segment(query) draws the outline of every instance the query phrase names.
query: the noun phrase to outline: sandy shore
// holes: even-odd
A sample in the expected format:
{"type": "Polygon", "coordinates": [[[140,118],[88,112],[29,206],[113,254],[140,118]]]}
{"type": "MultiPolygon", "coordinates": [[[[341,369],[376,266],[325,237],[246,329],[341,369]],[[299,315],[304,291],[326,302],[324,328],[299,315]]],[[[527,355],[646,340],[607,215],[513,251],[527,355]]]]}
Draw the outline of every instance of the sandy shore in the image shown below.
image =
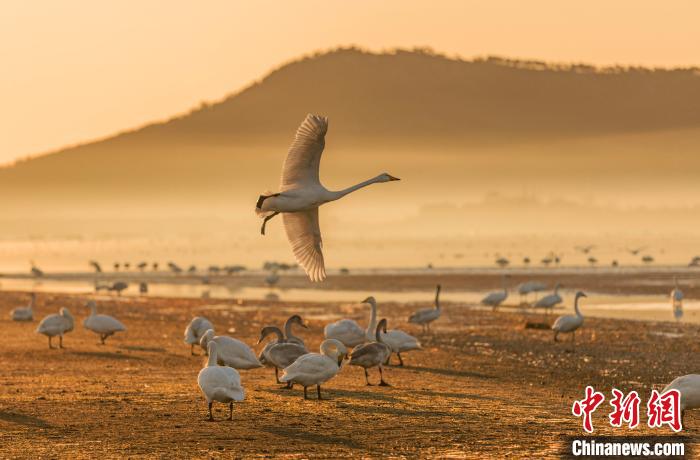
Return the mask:
{"type": "MultiPolygon", "coordinates": [[[[303,401],[301,389],[285,390],[275,384],[272,369],[240,371],[247,393],[245,401],[235,406],[233,422],[223,421],[225,409],[221,404],[215,410],[216,423],[206,422],[206,405],[195,381],[204,358],[191,356],[181,337],[185,326],[193,315],[206,315],[219,330],[254,345],[262,325],[282,323],[291,313],[300,313],[311,327],[300,333],[311,348],[318,348],[325,323],[346,316],[367,323],[365,306],[355,305],[185,299],[110,299],[99,302],[101,311],[119,317],[129,329],[100,346],[96,336],[82,328],[84,298],[66,295],[39,294],[35,317],[39,319],[65,305],[76,315],[76,330],[65,337],[66,350],[48,350],[45,337],[33,333],[37,323],[12,323],[8,318],[9,309],[25,303],[26,294],[4,292],[0,294],[0,366],[4,374],[0,388],[0,457],[68,457],[72,458],[128,456],[207,457],[353,457],[412,456],[467,457],[558,457],[565,435],[582,435],[580,420],[571,416],[571,405],[589,384],[609,395],[610,387],[638,391],[645,402],[651,388],[659,388],[677,376],[697,371],[700,326],[588,319],[577,339],[575,352],[569,343],[553,343],[551,331],[525,328],[525,320],[551,322],[552,318],[507,312],[493,312],[446,304],[443,317],[434,325],[434,333],[426,335],[404,321],[413,309],[430,304],[380,304],[380,317],[388,317],[390,327],[399,327],[419,336],[426,350],[405,354],[406,367],[390,367],[386,377],[393,387],[366,387],[361,369],[348,366],[324,387],[325,401],[303,401]]],[[[606,422],[607,407],[601,408],[594,417],[598,434],[669,434],[671,430],[611,429],[606,422]]],[[[691,437],[700,430],[700,418],[690,412],[685,420],[691,437]]],[[[331,287],[343,283],[331,280],[331,287]]]]}

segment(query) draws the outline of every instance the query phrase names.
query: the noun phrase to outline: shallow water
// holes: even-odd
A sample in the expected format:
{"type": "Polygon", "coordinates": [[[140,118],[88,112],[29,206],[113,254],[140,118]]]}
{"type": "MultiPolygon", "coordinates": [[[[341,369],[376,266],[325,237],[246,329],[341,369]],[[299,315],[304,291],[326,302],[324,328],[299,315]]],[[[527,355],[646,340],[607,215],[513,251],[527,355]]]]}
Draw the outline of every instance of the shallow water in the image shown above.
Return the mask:
{"type": "MultiPolygon", "coordinates": [[[[268,301],[319,302],[335,302],[360,303],[367,295],[374,295],[380,304],[386,302],[431,304],[433,300],[433,292],[420,290],[363,292],[359,290],[334,290],[307,288],[294,288],[290,289],[251,287],[235,287],[220,285],[206,285],[175,283],[150,283],[148,295],[156,297],[226,299],[242,299],[268,301]]],[[[617,295],[590,293],[588,297],[581,300],[581,310],[585,316],[657,321],[675,321],[668,296],[634,295],[617,295]]],[[[0,282],[0,290],[51,292],[94,295],[94,286],[91,282],[74,280],[68,281],[3,278],[0,282]]],[[[460,305],[480,308],[477,303],[489,292],[483,291],[443,291],[440,298],[448,305],[460,305]]],[[[700,301],[686,300],[683,305],[683,322],[700,323],[700,301]]],[[[574,291],[561,291],[564,303],[554,310],[554,315],[573,313],[574,291]]],[[[512,294],[502,308],[525,312],[533,310],[519,307],[520,297],[512,294]]],[[[138,284],[132,282],[122,295],[126,297],[139,297],[138,284]]]]}

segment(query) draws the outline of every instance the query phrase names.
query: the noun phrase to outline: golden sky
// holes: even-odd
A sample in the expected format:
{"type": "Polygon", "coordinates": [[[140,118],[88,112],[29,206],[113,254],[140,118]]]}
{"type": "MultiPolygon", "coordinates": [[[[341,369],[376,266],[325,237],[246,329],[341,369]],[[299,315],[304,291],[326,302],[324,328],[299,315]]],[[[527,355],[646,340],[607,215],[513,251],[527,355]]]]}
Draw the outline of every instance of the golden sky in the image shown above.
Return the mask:
{"type": "Polygon", "coordinates": [[[0,162],[103,136],[188,110],[203,100],[215,100],[237,90],[283,62],[315,50],[354,44],[377,51],[395,47],[430,46],[434,50],[467,58],[488,54],[568,62],[573,61],[604,65],[617,63],[653,66],[700,65],[699,1],[589,0],[585,1],[539,0],[429,1],[414,0],[212,1],[200,2],[164,0],[97,2],[90,0],[34,1],[4,0],[0,9],[0,162]]]}

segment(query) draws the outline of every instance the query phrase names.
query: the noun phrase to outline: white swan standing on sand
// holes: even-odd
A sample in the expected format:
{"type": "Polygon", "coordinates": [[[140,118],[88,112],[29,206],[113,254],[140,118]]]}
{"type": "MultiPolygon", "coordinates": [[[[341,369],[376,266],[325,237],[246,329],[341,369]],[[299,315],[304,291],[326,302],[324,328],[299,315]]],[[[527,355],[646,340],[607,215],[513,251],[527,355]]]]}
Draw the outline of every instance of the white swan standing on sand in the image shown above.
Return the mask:
{"type": "Polygon", "coordinates": [[[30,301],[28,307],[17,307],[11,311],[11,319],[14,321],[33,321],[33,308],[36,302],[36,293],[31,293],[30,301]]]}
{"type": "Polygon", "coordinates": [[[504,275],[502,278],[503,289],[500,291],[491,292],[485,297],[481,300],[481,304],[487,306],[491,306],[494,310],[507,299],[508,295],[508,290],[507,283],[508,275],[504,275]]]}
{"type": "Polygon", "coordinates": [[[62,341],[63,335],[73,330],[74,326],[74,319],[73,317],[67,308],[61,308],[58,314],[51,314],[42,319],[35,332],[46,335],[48,338],[49,348],[54,348],[52,345],[52,338],[55,336],[59,336],[59,348],[63,348],[62,341]]]}
{"type": "Polygon", "coordinates": [[[562,302],[563,300],[559,294],[560,285],[558,282],[555,286],[553,293],[543,297],[543,298],[536,302],[534,306],[538,308],[543,308],[548,311],[554,308],[558,304],[562,302]]]}
{"type": "Polygon", "coordinates": [[[409,323],[418,324],[423,327],[423,332],[429,332],[430,323],[438,319],[441,314],[441,307],[439,301],[439,297],[441,290],[441,285],[437,284],[434,303],[435,304],[434,308],[421,309],[412,314],[409,318],[409,323]]]}
{"type": "Polygon", "coordinates": [[[280,380],[283,382],[290,382],[302,385],[304,389],[304,399],[308,399],[307,388],[316,384],[318,399],[321,400],[321,385],[335,376],[340,370],[342,362],[347,354],[347,349],[340,341],[333,339],[327,339],[322,342],[320,346],[320,353],[309,353],[299,357],[294,363],[284,369],[284,373],[280,380]]]}
{"type": "MultiPolygon", "coordinates": [[[[689,374],[676,378],[668,385],[663,389],[662,394],[669,390],[673,389],[678,390],[681,394],[681,399],[680,403],[681,407],[681,418],[683,419],[684,412],[687,410],[691,410],[700,408],[700,375],[696,374],[689,374]]],[[[681,424],[685,427],[685,424],[682,420],[681,424]]]]}
{"type": "Polygon", "coordinates": [[[678,321],[682,318],[683,314],[683,309],[682,304],[684,296],[682,291],[679,287],[678,282],[676,277],[674,277],[674,288],[671,292],[670,296],[674,315],[675,319],[678,321]]]}
{"type": "Polygon", "coordinates": [[[209,329],[215,330],[213,325],[207,318],[196,316],[198,317],[193,318],[186,328],[184,336],[184,342],[191,345],[191,355],[194,355],[194,346],[200,344],[201,338],[209,329]]]}
{"type": "Polygon", "coordinates": [[[390,357],[392,351],[389,345],[383,342],[382,332],[386,333],[386,327],[387,323],[386,319],[381,319],[377,325],[375,333],[374,342],[363,344],[353,349],[350,355],[350,365],[360,366],[364,368],[366,383],[369,386],[373,385],[369,381],[367,368],[378,367],[380,375],[380,386],[390,386],[383,378],[383,365],[390,357]]]}
{"type": "Polygon", "coordinates": [[[218,364],[231,367],[237,369],[252,369],[262,367],[253,350],[245,343],[237,339],[226,336],[215,336],[214,330],[210,329],[201,337],[200,346],[204,349],[208,349],[209,342],[214,342],[217,344],[218,358],[218,364]]]}
{"type": "Polygon", "coordinates": [[[324,335],[326,339],[335,339],[341,342],[347,347],[351,348],[363,343],[373,340],[373,332],[376,327],[376,322],[377,308],[375,298],[370,296],[361,302],[370,304],[370,319],[366,329],[361,328],[358,323],[353,320],[347,319],[343,319],[327,325],[324,329],[324,335]]]}
{"type": "Polygon", "coordinates": [[[97,313],[97,307],[94,301],[91,300],[85,305],[91,309],[91,313],[83,322],[83,327],[96,333],[100,336],[101,343],[104,344],[107,338],[117,332],[126,331],[126,327],[114,317],[97,313]]]}
{"type": "Polygon", "coordinates": [[[338,191],[329,191],[320,183],[319,174],[320,161],[325,144],[325,136],[328,126],[328,118],[309,114],[298,129],[283,166],[281,184],[278,193],[260,195],[256,205],[256,213],[264,219],[260,230],[264,236],[266,223],[277,214],[282,213],[285,230],[296,259],[312,281],[322,281],[326,276],[323,254],[318,209],[323,204],[340,199],[350,193],[372,184],[400,180],[385,173],[351,187],[338,191]]]}
{"type": "Polygon", "coordinates": [[[579,309],[579,299],[582,297],[587,297],[585,293],[580,291],[576,293],[574,304],[575,315],[563,315],[557,318],[552,328],[554,332],[554,341],[558,341],[557,337],[559,333],[572,333],[572,340],[575,345],[575,331],[582,326],[584,322],[584,318],[579,309]]]}
{"type": "MultiPolygon", "coordinates": [[[[399,366],[405,366],[401,355],[402,352],[406,352],[414,350],[422,350],[421,345],[417,338],[405,332],[398,329],[393,329],[384,332],[381,336],[381,341],[390,347],[392,353],[396,353],[399,360],[399,366]]],[[[390,364],[391,352],[387,359],[386,364],[390,364]]]]}
{"type": "Polygon", "coordinates": [[[229,416],[228,420],[232,420],[233,401],[242,401],[245,396],[245,392],[241,384],[240,375],[237,370],[227,366],[219,366],[217,363],[218,355],[216,342],[212,341],[208,343],[208,353],[209,357],[206,365],[200,372],[198,376],[198,384],[205,397],[208,404],[209,420],[213,422],[212,407],[214,401],[229,404],[229,416]]]}

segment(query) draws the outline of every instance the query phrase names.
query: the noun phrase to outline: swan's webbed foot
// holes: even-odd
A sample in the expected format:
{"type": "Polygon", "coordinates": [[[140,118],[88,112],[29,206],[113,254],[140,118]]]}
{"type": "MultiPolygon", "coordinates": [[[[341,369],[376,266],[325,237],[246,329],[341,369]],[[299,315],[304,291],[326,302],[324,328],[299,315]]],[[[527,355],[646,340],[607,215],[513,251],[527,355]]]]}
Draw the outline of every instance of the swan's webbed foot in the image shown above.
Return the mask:
{"type": "Polygon", "coordinates": [[[386,382],[387,381],[381,380],[381,383],[380,381],[379,386],[385,386],[390,387],[391,385],[386,382]]]}

